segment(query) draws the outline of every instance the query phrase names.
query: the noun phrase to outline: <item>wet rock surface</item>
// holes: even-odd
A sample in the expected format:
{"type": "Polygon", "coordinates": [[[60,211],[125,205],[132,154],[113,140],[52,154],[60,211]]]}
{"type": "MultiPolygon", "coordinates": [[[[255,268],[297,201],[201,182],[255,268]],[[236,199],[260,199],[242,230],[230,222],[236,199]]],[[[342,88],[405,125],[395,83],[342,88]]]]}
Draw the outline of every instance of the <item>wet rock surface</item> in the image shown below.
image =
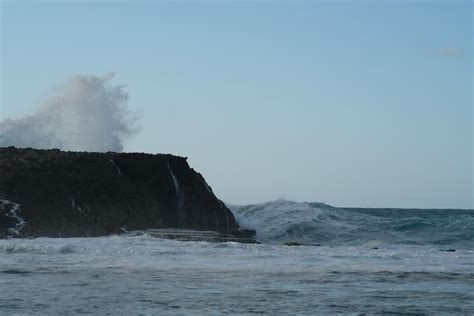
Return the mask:
{"type": "Polygon", "coordinates": [[[214,231],[240,238],[252,237],[255,231],[241,230],[233,214],[214,194],[200,173],[189,167],[186,158],[166,154],[121,153],[112,153],[65,152],[56,150],[19,149],[12,147],[0,148],[0,236],[34,237],[45,236],[53,237],[98,236],[135,230],[144,230],[154,228],[175,228],[214,231]]]}
{"type": "Polygon", "coordinates": [[[247,235],[243,234],[229,234],[220,232],[212,231],[194,230],[184,229],[162,228],[164,229],[151,229],[134,231],[130,232],[125,232],[129,235],[135,236],[146,235],[153,237],[178,240],[181,241],[194,241],[217,242],[228,242],[251,243],[257,243],[253,235],[249,234],[251,232],[247,231],[247,235]]]}

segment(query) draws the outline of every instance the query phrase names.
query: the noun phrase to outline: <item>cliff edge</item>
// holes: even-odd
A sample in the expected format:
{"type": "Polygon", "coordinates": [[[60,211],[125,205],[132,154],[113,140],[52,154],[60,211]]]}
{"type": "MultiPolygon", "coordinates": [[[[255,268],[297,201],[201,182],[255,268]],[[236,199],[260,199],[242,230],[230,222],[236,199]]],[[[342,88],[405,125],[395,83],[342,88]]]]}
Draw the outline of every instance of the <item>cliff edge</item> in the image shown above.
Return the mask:
{"type": "Polygon", "coordinates": [[[54,237],[99,236],[135,230],[143,230],[151,228],[181,228],[216,231],[238,237],[251,237],[255,232],[241,230],[232,213],[214,194],[200,173],[189,167],[186,158],[165,154],[65,152],[58,150],[37,150],[29,148],[21,149],[8,147],[0,149],[0,238],[9,236],[22,237],[34,237],[45,236],[54,237]]]}

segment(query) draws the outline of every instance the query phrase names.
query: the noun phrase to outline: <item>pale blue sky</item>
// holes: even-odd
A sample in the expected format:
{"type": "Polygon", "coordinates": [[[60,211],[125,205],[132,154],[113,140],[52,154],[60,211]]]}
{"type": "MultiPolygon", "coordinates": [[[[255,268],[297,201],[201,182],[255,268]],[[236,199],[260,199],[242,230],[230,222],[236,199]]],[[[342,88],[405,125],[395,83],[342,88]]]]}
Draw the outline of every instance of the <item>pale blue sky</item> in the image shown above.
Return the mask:
{"type": "Polygon", "coordinates": [[[128,85],[130,107],[143,113],[141,133],[126,144],[126,151],[166,152],[189,157],[190,164],[204,175],[218,196],[228,203],[240,204],[266,201],[281,197],[302,201],[320,201],[339,206],[473,208],[472,56],[473,26],[472,21],[473,7],[470,1],[385,1],[226,2],[67,2],[2,1],[1,6],[1,118],[16,118],[33,112],[53,86],[76,74],[105,74],[116,71],[114,82],[128,85]]]}

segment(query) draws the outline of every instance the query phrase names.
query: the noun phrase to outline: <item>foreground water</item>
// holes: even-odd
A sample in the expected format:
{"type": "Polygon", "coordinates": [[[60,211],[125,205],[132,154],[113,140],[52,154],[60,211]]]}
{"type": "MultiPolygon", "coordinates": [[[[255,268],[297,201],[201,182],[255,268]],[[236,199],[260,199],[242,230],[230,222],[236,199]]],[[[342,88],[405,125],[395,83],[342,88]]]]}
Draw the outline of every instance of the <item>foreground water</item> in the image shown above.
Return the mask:
{"type": "Polygon", "coordinates": [[[234,209],[238,217],[243,218],[247,225],[261,226],[263,220],[273,229],[260,228],[258,235],[263,244],[216,243],[168,240],[145,235],[139,236],[115,236],[96,238],[49,238],[0,240],[0,314],[76,314],[81,313],[104,314],[250,314],[257,313],[280,314],[380,314],[384,313],[407,314],[474,314],[474,245],[471,238],[473,211],[452,211],[424,213],[420,211],[395,214],[391,211],[347,210],[325,210],[324,206],[278,201],[270,203],[234,209]],[[291,239],[307,244],[300,247],[283,246],[280,242],[291,239]],[[313,231],[319,225],[321,230],[313,231]]]}

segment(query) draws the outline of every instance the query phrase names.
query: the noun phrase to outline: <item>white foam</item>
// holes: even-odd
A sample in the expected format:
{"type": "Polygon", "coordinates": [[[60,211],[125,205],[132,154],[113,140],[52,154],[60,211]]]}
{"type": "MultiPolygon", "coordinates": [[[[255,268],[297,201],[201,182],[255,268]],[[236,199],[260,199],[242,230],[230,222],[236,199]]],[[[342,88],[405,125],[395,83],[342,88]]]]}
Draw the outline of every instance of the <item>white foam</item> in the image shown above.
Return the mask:
{"type": "MultiPolygon", "coordinates": [[[[438,246],[388,245],[375,251],[365,246],[317,246],[287,247],[282,245],[225,243],[217,243],[171,240],[152,237],[148,235],[122,235],[116,236],[89,238],[57,238],[11,239],[0,240],[0,256],[17,264],[16,257],[5,258],[4,253],[59,254],[71,253],[72,257],[55,257],[55,260],[64,260],[67,266],[76,265],[82,267],[107,267],[120,264],[136,268],[167,268],[174,269],[178,267],[195,269],[199,267],[212,270],[216,269],[278,271],[284,266],[287,271],[331,271],[335,270],[360,271],[444,271],[461,271],[471,272],[473,251],[459,249],[456,253],[440,252],[438,246]],[[267,264],[270,259],[279,263],[276,265],[267,264]],[[176,261],[176,256],[189,259],[176,261]]],[[[45,257],[35,256],[31,260],[43,261],[45,257]]]]}
{"type": "Polygon", "coordinates": [[[439,252],[438,247],[395,245],[377,250],[353,246],[319,247],[310,246],[290,247],[280,245],[195,242],[186,242],[142,236],[122,236],[114,237],[10,239],[0,240],[0,296],[11,303],[10,307],[4,303],[0,314],[66,314],[72,311],[83,311],[92,314],[155,314],[160,311],[164,314],[248,314],[252,311],[264,311],[274,315],[283,312],[290,314],[348,314],[356,308],[371,314],[386,310],[421,312],[427,314],[450,314],[445,310],[451,306],[457,307],[457,314],[471,314],[472,306],[472,251],[460,250],[455,253],[439,252]],[[354,292],[354,284],[364,285],[354,292]],[[23,277],[15,273],[30,273],[23,277]],[[43,308],[39,302],[49,305],[43,308]]]}
{"type": "Polygon", "coordinates": [[[6,207],[7,205],[11,205],[10,210],[5,213],[9,217],[14,218],[17,220],[17,224],[13,227],[8,229],[9,232],[15,234],[15,235],[19,235],[21,230],[27,223],[23,218],[19,216],[20,208],[20,204],[15,203],[4,199],[0,199],[0,208],[4,211],[6,211],[6,207]]]}
{"type": "Polygon", "coordinates": [[[313,204],[289,201],[284,199],[280,199],[275,201],[241,207],[235,206],[231,206],[232,211],[236,217],[238,222],[242,227],[255,229],[257,233],[257,239],[262,242],[279,243],[289,240],[297,239],[297,241],[307,243],[319,243],[314,241],[314,237],[329,238],[334,242],[337,238],[339,233],[349,231],[355,228],[349,221],[341,220],[339,217],[344,214],[344,211],[324,204],[318,203],[313,204]],[[309,229],[314,228],[317,225],[317,229],[309,229]]]}

